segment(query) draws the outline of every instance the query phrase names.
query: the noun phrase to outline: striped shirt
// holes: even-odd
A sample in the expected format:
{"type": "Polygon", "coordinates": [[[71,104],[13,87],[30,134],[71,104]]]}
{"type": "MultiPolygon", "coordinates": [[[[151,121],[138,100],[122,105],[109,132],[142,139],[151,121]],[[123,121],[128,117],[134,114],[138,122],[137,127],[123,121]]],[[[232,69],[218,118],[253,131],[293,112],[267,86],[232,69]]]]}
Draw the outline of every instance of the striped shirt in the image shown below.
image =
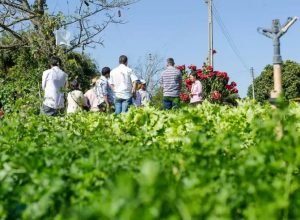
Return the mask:
{"type": "Polygon", "coordinates": [[[172,66],[168,66],[165,71],[164,70],[160,78],[160,82],[163,89],[163,96],[168,97],[178,97],[180,93],[181,87],[182,76],[180,71],[174,67],[172,66]]]}

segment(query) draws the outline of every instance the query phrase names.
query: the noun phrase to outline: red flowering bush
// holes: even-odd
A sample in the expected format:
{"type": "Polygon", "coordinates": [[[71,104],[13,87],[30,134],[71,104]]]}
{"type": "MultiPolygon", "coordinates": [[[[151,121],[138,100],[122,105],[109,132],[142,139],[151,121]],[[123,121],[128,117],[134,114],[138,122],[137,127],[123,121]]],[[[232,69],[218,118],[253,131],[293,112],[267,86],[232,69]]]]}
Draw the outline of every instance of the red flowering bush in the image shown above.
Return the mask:
{"type": "Polygon", "coordinates": [[[233,81],[229,84],[230,79],[227,73],[215,70],[210,66],[203,65],[202,69],[197,69],[196,65],[189,65],[187,70],[184,64],[180,66],[176,67],[182,72],[183,76],[182,90],[180,95],[180,99],[184,102],[189,102],[190,98],[189,97],[192,85],[192,82],[189,78],[189,74],[193,72],[196,73],[196,78],[201,82],[203,89],[203,98],[211,102],[216,103],[221,103],[236,104],[236,98],[238,98],[238,91],[236,82],[233,81]]]}

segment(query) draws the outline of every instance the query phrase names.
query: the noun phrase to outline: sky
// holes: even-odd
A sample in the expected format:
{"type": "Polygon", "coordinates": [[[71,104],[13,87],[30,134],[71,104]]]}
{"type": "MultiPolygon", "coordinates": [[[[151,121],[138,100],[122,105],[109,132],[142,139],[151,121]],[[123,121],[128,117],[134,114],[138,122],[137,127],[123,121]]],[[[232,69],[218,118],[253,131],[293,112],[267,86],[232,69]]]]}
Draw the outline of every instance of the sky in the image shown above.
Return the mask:
{"type": "MultiPolygon", "coordinates": [[[[127,24],[112,24],[101,35],[104,41],[104,45],[86,51],[98,64],[99,69],[105,66],[113,68],[117,66],[119,56],[123,54],[127,55],[129,59],[129,66],[135,67],[140,59],[150,53],[157,55],[165,60],[169,57],[173,57],[177,65],[188,65],[193,64],[201,67],[208,54],[208,7],[204,0],[142,0],[120,11],[127,24]]],[[[214,48],[217,52],[214,56],[214,69],[227,72],[232,80],[238,84],[239,93],[241,97],[245,97],[251,81],[250,67],[254,67],[254,73],[256,77],[261,73],[265,66],[272,63],[273,49],[272,40],[256,32],[258,27],[271,28],[273,19],[279,19],[282,25],[286,22],[287,18],[295,16],[300,17],[300,0],[213,0],[216,15],[213,20],[214,36],[214,48]]],[[[300,63],[300,20],[298,20],[281,39],[281,53],[283,60],[292,60],[300,63]]],[[[52,0],[48,3],[50,9],[65,11],[70,10],[61,3],[56,4],[62,0],[52,0]]],[[[78,0],[69,0],[70,3],[78,0]]]]}

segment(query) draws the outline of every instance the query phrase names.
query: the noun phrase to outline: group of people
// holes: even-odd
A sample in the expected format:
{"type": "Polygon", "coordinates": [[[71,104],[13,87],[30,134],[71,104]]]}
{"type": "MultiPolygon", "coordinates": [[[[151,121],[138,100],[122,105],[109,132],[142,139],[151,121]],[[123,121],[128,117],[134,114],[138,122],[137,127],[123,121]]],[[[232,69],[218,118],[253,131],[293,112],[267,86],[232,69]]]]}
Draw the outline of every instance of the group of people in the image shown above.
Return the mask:
{"type": "MultiPolygon", "coordinates": [[[[163,108],[166,109],[171,109],[178,108],[178,104],[180,100],[179,97],[181,91],[182,85],[182,74],[180,70],[175,67],[175,63],[173,58],[168,58],[167,61],[167,65],[166,69],[162,72],[160,79],[160,83],[163,90],[163,108]]],[[[189,95],[190,97],[190,103],[194,105],[201,103],[202,99],[202,85],[200,81],[196,79],[196,74],[197,73],[193,72],[189,75],[189,77],[192,82],[191,90],[189,95]]]]}
{"type": "MultiPolygon", "coordinates": [[[[129,106],[142,107],[148,105],[151,100],[151,95],[147,90],[146,81],[138,78],[132,69],[128,67],[128,57],[122,54],[119,58],[119,65],[112,70],[108,67],[102,68],[101,75],[92,79],[90,89],[84,93],[81,90],[78,81],[74,80],[68,83],[68,76],[61,68],[62,63],[59,57],[51,57],[50,62],[51,68],[43,72],[42,79],[42,88],[44,91],[44,98],[40,113],[53,116],[63,113],[65,104],[65,99],[64,94],[68,86],[70,90],[67,94],[67,104],[66,113],[72,113],[84,110],[95,112],[110,112],[114,111],[117,114],[128,111],[129,106]]],[[[174,58],[168,58],[166,68],[162,73],[160,79],[160,83],[163,90],[163,109],[169,109],[178,108],[180,94],[182,81],[182,73],[175,66],[174,58]]],[[[195,72],[189,75],[192,85],[190,95],[190,102],[194,105],[202,102],[202,86],[200,81],[196,79],[195,72]]],[[[0,102],[0,118],[4,117],[4,112],[2,104],[0,102]]]]}
{"type": "MultiPolygon", "coordinates": [[[[101,76],[93,79],[89,90],[84,93],[80,90],[80,86],[77,80],[72,81],[69,86],[70,90],[67,95],[67,113],[72,113],[84,110],[84,109],[95,112],[109,112],[113,111],[117,114],[128,111],[129,106],[141,107],[150,104],[151,96],[146,87],[146,81],[138,78],[132,69],[128,67],[128,57],[122,54],[119,58],[119,65],[112,70],[108,67],[102,67],[101,76]]],[[[67,84],[68,78],[67,74],[61,69],[61,60],[57,57],[52,57],[50,61],[51,68],[43,72],[42,81],[42,88],[44,91],[44,99],[41,111],[44,114],[54,116],[59,114],[64,107],[64,89],[67,84]]],[[[178,107],[182,81],[182,73],[175,66],[174,58],[167,58],[167,68],[162,73],[160,79],[160,83],[163,90],[163,109],[170,109],[178,107]]],[[[202,87],[200,81],[196,79],[196,74],[190,74],[190,78],[193,83],[190,95],[191,103],[200,103],[202,99],[202,87]]]]}
{"type": "Polygon", "coordinates": [[[80,90],[80,86],[77,80],[74,80],[68,83],[68,76],[61,68],[61,60],[57,57],[52,57],[50,61],[51,68],[43,72],[42,81],[42,88],[44,91],[44,99],[41,110],[42,113],[47,115],[54,116],[60,114],[64,107],[64,88],[68,86],[70,90],[67,94],[67,102],[66,113],[73,113],[84,110],[87,110],[95,112],[111,112],[113,109],[116,114],[123,112],[127,112],[130,105],[133,105],[137,107],[142,107],[148,104],[151,98],[150,94],[146,88],[146,81],[138,78],[135,74],[132,69],[128,67],[128,57],[122,54],[119,58],[119,66],[111,70],[109,67],[102,68],[101,75],[102,76],[92,79],[91,88],[84,93],[80,90]]]}

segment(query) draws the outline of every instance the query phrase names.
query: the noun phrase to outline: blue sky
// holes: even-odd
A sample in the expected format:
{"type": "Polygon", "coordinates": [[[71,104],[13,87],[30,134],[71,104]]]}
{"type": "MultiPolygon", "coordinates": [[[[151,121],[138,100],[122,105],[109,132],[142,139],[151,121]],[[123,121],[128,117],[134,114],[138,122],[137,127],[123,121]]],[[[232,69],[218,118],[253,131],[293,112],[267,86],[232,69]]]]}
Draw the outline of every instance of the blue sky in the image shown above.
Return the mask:
{"type": "MultiPolygon", "coordinates": [[[[207,5],[204,0],[141,0],[128,8],[122,10],[122,18],[128,22],[122,26],[113,24],[103,32],[104,47],[99,46],[87,51],[96,61],[99,67],[108,66],[112,68],[118,64],[118,56],[125,53],[129,58],[129,64],[133,67],[137,64],[139,59],[149,53],[156,54],[163,58],[173,57],[177,65],[186,64],[194,64],[201,67],[207,56],[208,47],[207,20],[207,5]]],[[[216,20],[214,18],[214,47],[217,53],[214,57],[214,69],[228,72],[231,79],[237,82],[240,96],[244,97],[251,82],[250,72],[248,68],[253,67],[256,76],[260,74],[265,66],[272,63],[273,48],[271,39],[257,33],[257,27],[271,28],[272,19],[280,19],[282,25],[289,16],[300,16],[300,0],[213,0],[214,5],[234,44],[238,50],[240,58],[234,53],[216,20]]],[[[281,39],[281,53],[283,60],[290,59],[300,63],[300,21],[297,21],[281,39]]],[[[60,3],[55,9],[66,11],[60,3]]],[[[51,8],[55,2],[61,0],[55,0],[49,4],[51,8]]]]}

